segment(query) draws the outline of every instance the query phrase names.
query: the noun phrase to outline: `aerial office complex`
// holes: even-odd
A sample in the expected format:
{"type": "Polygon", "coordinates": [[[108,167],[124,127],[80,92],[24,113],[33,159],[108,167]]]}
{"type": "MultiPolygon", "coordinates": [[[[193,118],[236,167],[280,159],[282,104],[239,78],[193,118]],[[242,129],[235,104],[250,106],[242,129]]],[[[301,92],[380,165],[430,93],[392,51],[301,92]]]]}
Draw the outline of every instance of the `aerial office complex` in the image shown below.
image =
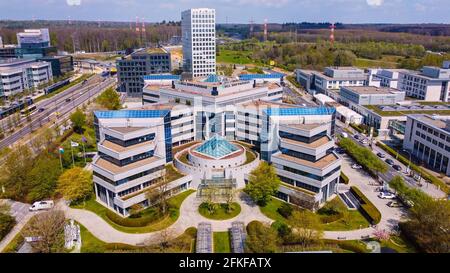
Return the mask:
{"type": "Polygon", "coordinates": [[[50,37],[48,29],[25,29],[24,32],[17,33],[18,46],[16,49],[16,57],[21,58],[39,58],[48,56],[57,55],[57,51],[56,47],[51,46],[50,37]]]}
{"type": "Polygon", "coordinates": [[[450,116],[442,116],[432,115],[416,114],[407,116],[405,135],[403,143],[403,148],[409,151],[413,157],[418,159],[432,169],[440,173],[445,173],[448,177],[450,174],[450,121],[450,116]]]}
{"type": "Polygon", "coordinates": [[[199,195],[213,183],[222,187],[243,188],[248,180],[249,173],[263,160],[273,163],[283,182],[279,190],[278,197],[290,202],[315,210],[334,195],[336,186],[339,180],[341,159],[332,152],[334,129],[335,109],[326,107],[305,108],[281,103],[282,86],[276,83],[231,79],[212,75],[201,80],[191,81],[172,79],[157,79],[150,75],[153,80],[162,81],[162,85],[150,84],[144,88],[143,97],[144,105],[140,108],[121,111],[95,112],[99,154],[93,161],[94,179],[98,200],[121,215],[128,215],[130,207],[135,204],[149,205],[144,193],[159,182],[158,178],[169,172],[171,178],[169,190],[175,192],[189,188],[197,189],[199,195]],[[253,151],[248,144],[253,144],[253,151]]]}
{"type": "Polygon", "coordinates": [[[45,62],[37,62],[33,60],[13,60],[0,62],[0,96],[10,96],[31,88],[36,87],[53,79],[52,69],[49,63],[45,62]]]}
{"type": "Polygon", "coordinates": [[[128,56],[116,61],[119,91],[127,93],[129,97],[138,97],[142,96],[142,89],[144,86],[143,76],[151,74],[171,73],[171,60],[170,53],[161,48],[155,48],[151,49],[147,49],[135,52],[128,56]]]}
{"type": "Polygon", "coordinates": [[[182,12],[181,19],[182,34],[183,56],[183,71],[193,78],[204,77],[212,74],[216,74],[216,32],[215,27],[216,15],[214,9],[199,8],[201,9],[192,9],[182,12]]]}

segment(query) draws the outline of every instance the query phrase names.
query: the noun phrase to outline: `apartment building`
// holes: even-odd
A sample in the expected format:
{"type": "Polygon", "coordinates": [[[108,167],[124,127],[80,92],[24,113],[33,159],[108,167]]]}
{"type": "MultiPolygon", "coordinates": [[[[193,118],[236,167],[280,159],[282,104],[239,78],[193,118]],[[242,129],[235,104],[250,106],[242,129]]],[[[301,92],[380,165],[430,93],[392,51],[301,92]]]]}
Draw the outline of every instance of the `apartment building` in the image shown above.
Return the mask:
{"type": "Polygon", "coordinates": [[[183,71],[187,74],[189,78],[205,77],[209,75],[216,74],[216,31],[215,27],[216,17],[215,9],[199,8],[200,9],[190,9],[182,12],[181,17],[182,38],[183,50],[183,71]]]}
{"type": "Polygon", "coordinates": [[[48,82],[53,79],[52,69],[50,64],[46,62],[37,62],[33,60],[24,60],[15,59],[11,60],[0,62],[0,96],[5,96],[7,97],[24,91],[24,90],[32,88],[48,82]]]}
{"type": "Polygon", "coordinates": [[[443,173],[448,176],[450,175],[450,160],[450,116],[427,115],[423,114],[407,115],[405,135],[403,143],[403,148],[410,152],[411,156],[418,159],[436,172],[443,173]]]}
{"type": "Polygon", "coordinates": [[[119,90],[131,97],[138,97],[142,96],[142,89],[144,86],[144,81],[143,77],[150,74],[155,74],[170,73],[172,69],[171,66],[171,58],[169,52],[162,48],[151,48],[132,53],[132,54],[116,61],[117,73],[119,90]]]}

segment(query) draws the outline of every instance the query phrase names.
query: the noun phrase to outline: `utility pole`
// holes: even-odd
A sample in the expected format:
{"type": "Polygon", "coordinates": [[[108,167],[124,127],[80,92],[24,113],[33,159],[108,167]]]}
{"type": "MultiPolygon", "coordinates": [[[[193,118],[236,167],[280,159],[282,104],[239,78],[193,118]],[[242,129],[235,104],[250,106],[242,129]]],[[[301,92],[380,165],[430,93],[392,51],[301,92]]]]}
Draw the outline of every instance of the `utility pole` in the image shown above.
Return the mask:
{"type": "Polygon", "coordinates": [[[335,27],[336,29],[335,23],[332,23],[330,26],[330,40],[332,48],[334,46],[335,38],[334,34],[335,32],[335,27]]]}

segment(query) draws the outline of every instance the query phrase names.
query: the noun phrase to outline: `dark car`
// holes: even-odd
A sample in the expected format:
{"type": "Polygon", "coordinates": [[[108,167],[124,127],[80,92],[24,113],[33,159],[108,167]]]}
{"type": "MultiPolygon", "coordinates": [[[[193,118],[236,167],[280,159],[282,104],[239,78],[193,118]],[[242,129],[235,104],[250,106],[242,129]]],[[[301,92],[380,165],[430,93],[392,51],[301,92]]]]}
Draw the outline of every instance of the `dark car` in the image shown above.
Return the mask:
{"type": "Polygon", "coordinates": [[[377,156],[381,158],[385,158],[385,154],[379,152],[378,154],[377,152],[377,156]]]}
{"type": "Polygon", "coordinates": [[[64,101],[69,102],[71,101],[71,98],[68,98],[64,101]]]}
{"type": "Polygon", "coordinates": [[[345,150],[341,148],[336,148],[335,151],[339,154],[344,154],[345,152],[345,150]]]}
{"type": "Polygon", "coordinates": [[[401,171],[402,170],[401,166],[397,165],[393,165],[393,168],[398,171],[401,171]]]}
{"type": "Polygon", "coordinates": [[[390,159],[386,159],[385,161],[387,164],[392,166],[393,164],[394,166],[394,161],[390,159]]]}
{"type": "Polygon", "coordinates": [[[358,140],[360,139],[360,136],[357,134],[355,134],[354,137],[357,141],[358,140]]]}
{"type": "Polygon", "coordinates": [[[45,111],[45,108],[39,108],[38,112],[42,112],[45,111]]]}

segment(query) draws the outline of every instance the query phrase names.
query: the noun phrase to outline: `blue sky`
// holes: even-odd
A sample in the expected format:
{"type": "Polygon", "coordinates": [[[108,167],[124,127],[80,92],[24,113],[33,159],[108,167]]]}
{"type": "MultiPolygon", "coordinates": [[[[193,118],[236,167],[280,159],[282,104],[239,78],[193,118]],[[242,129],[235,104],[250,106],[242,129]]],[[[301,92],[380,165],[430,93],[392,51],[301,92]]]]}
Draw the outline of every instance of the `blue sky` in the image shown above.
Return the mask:
{"type": "Polygon", "coordinates": [[[216,8],[219,23],[229,22],[238,23],[247,23],[252,17],[256,23],[262,23],[265,18],[270,22],[296,22],[307,21],[311,22],[332,21],[350,23],[450,23],[450,7],[449,0],[157,0],[22,0],[0,0],[0,19],[67,19],[94,20],[117,21],[126,21],[135,20],[136,15],[150,22],[166,20],[179,20],[181,11],[189,8],[200,7],[216,8]]]}

